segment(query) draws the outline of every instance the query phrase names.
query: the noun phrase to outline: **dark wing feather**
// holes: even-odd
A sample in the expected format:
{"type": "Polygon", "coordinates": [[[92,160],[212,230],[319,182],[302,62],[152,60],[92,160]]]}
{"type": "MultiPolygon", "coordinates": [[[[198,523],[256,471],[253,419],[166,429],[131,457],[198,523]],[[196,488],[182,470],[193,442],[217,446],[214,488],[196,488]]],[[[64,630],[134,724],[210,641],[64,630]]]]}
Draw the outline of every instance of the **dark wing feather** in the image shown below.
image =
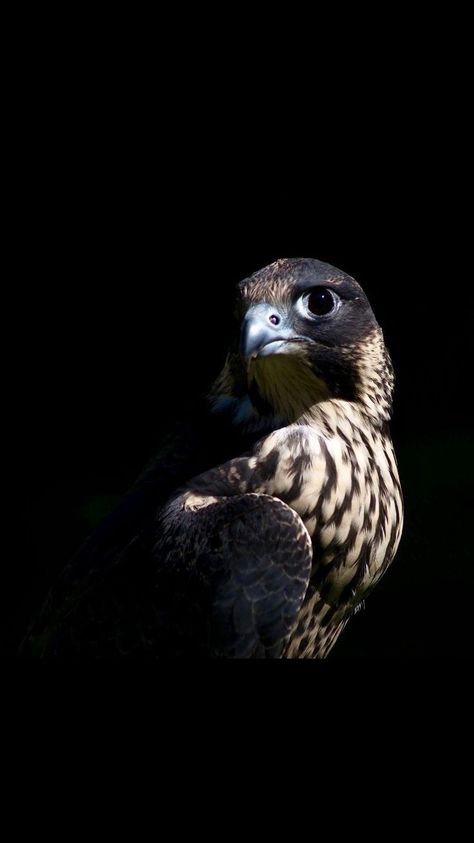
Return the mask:
{"type": "MultiPolygon", "coordinates": [[[[230,433],[222,438],[223,427],[203,412],[193,427],[186,425],[172,438],[116,511],[95,532],[66,567],[23,643],[21,655],[33,657],[93,658],[278,655],[294,623],[308,583],[312,552],[309,537],[298,515],[274,497],[239,493],[229,480],[229,467],[237,468],[248,486],[259,474],[244,470],[247,461],[241,459],[210,470],[238,448],[230,433]],[[198,511],[186,510],[181,496],[166,507],[166,501],[178,486],[198,474],[210,484],[212,493],[224,496],[215,504],[198,511]]],[[[253,444],[240,438],[240,447],[253,444]]]]}
{"type": "MultiPolygon", "coordinates": [[[[206,607],[209,622],[205,632],[211,655],[225,657],[279,657],[294,626],[308,586],[312,560],[312,547],[307,531],[298,515],[281,501],[268,495],[245,494],[217,501],[195,511],[183,509],[180,498],[164,512],[158,550],[162,560],[162,572],[198,584],[201,590],[201,605],[206,607]]],[[[156,584],[160,588],[160,572],[156,584]]]]}

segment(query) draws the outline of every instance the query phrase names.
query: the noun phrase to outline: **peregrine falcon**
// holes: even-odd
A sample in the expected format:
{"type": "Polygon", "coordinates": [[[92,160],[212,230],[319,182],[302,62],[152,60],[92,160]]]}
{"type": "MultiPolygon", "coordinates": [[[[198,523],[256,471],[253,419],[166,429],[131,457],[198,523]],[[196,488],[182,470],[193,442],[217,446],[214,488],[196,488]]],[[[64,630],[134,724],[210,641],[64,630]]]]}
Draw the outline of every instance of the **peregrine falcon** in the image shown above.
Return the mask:
{"type": "Polygon", "coordinates": [[[394,380],[392,366],[383,338],[367,298],[357,281],[340,270],[315,259],[281,259],[243,280],[237,287],[236,328],[223,369],[192,416],[175,429],[152,464],[147,468],[117,511],[93,534],[64,571],[23,643],[25,656],[48,658],[325,658],[349,620],[385,572],[397,550],[403,523],[402,495],[389,428],[394,380]]]}

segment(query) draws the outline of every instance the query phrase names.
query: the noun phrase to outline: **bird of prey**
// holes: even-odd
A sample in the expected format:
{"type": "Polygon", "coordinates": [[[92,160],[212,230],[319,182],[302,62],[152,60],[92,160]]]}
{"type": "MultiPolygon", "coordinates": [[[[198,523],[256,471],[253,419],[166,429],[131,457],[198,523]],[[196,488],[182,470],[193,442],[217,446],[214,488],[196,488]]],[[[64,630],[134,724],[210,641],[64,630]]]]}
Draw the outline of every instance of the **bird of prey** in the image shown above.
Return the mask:
{"type": "Polygon", "coordinates": [[[392,404],[393,370],[383,337],[364,291],[352,277],[321,261],[300,258],[278,260],[237,285],[236,330],[222,371],[192,417],[175,430],[117,511],[93,534],[64,571],[23,643],[24,656],[48,658],[325,658],[348,621],[380,579],[394,557],[400,539],[403,517],[402,496],[389,428],[392,404]]]}

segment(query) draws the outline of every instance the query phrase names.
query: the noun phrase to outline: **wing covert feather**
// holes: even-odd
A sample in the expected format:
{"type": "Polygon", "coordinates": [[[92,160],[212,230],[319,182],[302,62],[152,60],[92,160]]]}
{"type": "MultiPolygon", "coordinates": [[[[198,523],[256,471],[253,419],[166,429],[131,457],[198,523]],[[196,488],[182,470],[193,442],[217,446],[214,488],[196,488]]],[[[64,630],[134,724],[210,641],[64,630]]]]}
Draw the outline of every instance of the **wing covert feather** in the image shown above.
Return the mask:
{"type": "Polygon", "coordinates": [[[158,547],[164,569],[198,578],[208,591],[211,622],[211,647],[215,655],[226,657],[279,657],[293,628],[308,586],[312,560],[312,545],[307,531],[298,515],[282,501],[268,495],[246,494],[218,500],[198,508],[186,509],[181,497],[164,512],[162,538],[158,547]]]}

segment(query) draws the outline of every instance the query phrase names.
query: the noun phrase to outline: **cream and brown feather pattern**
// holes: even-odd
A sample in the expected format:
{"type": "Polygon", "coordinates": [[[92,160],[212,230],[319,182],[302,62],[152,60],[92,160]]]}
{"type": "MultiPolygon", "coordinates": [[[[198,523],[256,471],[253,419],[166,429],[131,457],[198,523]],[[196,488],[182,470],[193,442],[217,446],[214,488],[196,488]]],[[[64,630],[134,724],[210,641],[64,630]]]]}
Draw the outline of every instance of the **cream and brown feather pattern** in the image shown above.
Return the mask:
{"type": "Polygon", "coordinates": [[[218,657],[325,658],[350,618],[384,573],[396,553],[403,522],[401,489],[389,429],[394,378],[383,337],[363,290],[350,276],[331,266],[312,259],[279,260],[245,280],[238,286],[236,310],[237,329],[225,365],[192,429],[174,439],[139,481],[123,511],[68,567],[27,640],[25,651],[43,656],[218,657]]]}

